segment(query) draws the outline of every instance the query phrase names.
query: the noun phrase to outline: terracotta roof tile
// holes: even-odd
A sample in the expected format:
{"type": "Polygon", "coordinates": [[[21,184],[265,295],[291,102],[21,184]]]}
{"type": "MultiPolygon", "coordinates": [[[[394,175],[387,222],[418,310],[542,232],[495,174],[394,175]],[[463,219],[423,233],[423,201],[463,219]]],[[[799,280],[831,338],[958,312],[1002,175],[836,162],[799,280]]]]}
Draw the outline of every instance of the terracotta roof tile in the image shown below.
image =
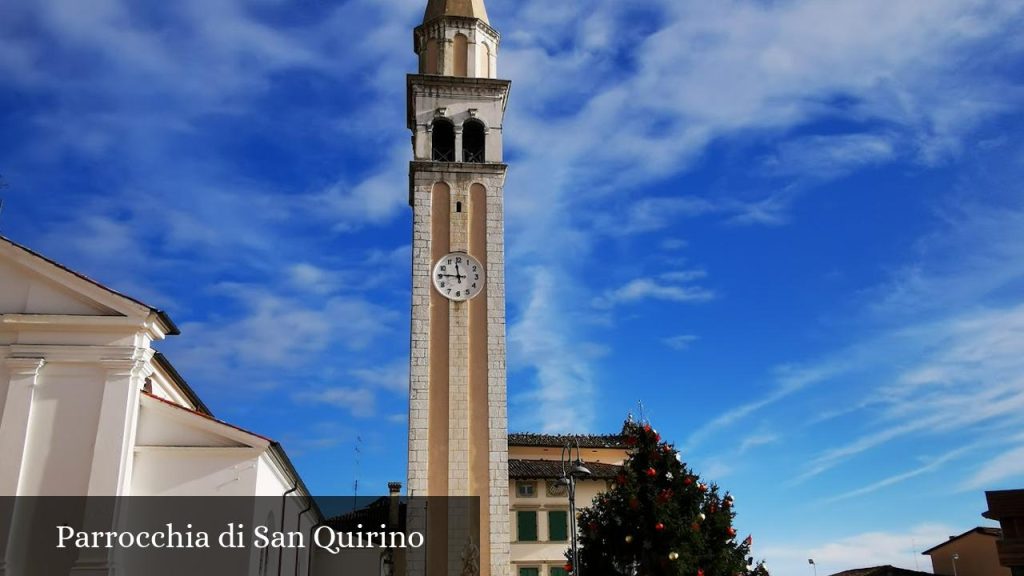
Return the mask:
{"type": "Polygon", "coordinates": [[[562,435],[527,433],[509,433],[508,438],[508,446],[556,447],[561,448],[568,442],[578,441],[581,448],[626,448],[624,437],[618,434],[590,435],[562,435]]]}
{"type": "MultiPolygon", "coordinates": [[[[508,463],[509,479],[556,479],[562,477],[562,461],[548,460],[509,459],[508,463]]],[[[592,472],[590,479],[611,479],[617,477],[621,467],[617,465],[594,462],[590,463],[584,462],[585,466],[592,472]]]]}

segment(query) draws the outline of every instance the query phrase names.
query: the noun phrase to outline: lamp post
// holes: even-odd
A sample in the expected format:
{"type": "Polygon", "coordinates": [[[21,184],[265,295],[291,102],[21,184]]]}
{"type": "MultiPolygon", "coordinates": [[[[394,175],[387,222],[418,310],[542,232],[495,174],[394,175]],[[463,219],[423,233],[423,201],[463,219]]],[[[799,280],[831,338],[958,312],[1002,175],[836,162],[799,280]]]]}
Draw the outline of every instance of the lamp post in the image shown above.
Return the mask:
{"type": "Polygon", "coordinates": [[[578,539],[575,497],[576,481],[577,477],[584,477],[592,475],[591,471],[584,466],[581,455],[578,438],[565,442],[561,453],[562,477],[559,482],[566,484],[570,509],[569,517],[570,521],[572,568],[574,576],[580,576],[578,558],[578,539]],[[575,460],[573,456],[573,449],[575,449],[575,460]]]}
{"type": "Polygon", "coordinates": [[[953,576],[957,576],[957,560],[959,559],[959,555],[958,553],[954,553],[952,557],[953,575],[953,576]]]}
{"type": "Polygon", "coordinates": [[[812,564],[813,572],[814,576],[816,576],[816,564],[814,560],[815,559],[808,559],[808,562],[811,566],[812,564]]]}

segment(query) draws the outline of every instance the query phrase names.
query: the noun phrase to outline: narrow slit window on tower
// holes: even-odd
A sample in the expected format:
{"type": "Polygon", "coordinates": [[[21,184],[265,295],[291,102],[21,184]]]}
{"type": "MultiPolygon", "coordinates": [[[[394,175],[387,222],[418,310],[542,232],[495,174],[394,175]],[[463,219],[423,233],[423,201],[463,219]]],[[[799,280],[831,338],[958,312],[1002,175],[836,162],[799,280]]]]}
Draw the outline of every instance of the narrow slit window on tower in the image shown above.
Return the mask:
{"type": "Polygon", "coordinates": [[[461,213],[462,211],[462,203],[463,202],[460,201],[456,202],[456,211],[457,213],[461,213]]]}
{"type": "Polygon", "coordinates": [[[485,161],[485,131],[483,123],[478,120],[468,120],[463,127],[463,162],[482,163],[485,161]]]}
{"type": "Polygon", "coordinates": [[[433,121],[432,136],[432,157],[433,161],[447,162],[455,162],[455,138],[454,125],[448,120],[443,118],[439,118],[433,121]]]}

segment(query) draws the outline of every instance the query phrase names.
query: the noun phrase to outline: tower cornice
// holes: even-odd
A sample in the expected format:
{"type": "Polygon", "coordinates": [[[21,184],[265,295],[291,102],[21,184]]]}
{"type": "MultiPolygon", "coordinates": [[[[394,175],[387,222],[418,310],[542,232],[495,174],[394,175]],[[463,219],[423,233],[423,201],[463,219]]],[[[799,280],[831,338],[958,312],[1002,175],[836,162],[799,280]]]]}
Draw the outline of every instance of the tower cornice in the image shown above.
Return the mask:
{"type": "Polygon", "coordinates": [[[417,123],[415,106],[412,104],[417,96],[430,95],[443,95],[447,97],[466,96],[480,98],[501,98],[500,108],[503,115],[506,108],[511,84],[510,80],[486,78],[475,78],[420,74],[407,74],[407,127],[414,130],[417,123]]]}

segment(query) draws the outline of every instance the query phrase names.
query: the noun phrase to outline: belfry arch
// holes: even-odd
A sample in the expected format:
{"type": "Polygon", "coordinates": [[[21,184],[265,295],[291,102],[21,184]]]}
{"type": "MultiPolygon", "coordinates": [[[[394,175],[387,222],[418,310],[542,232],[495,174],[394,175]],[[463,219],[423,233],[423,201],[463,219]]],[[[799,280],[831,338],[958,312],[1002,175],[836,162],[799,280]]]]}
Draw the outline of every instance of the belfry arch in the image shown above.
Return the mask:
{"type": "Polygon", "coordinates": [[[486,162],[486,128],[481,120],[475,119],[470,119],[463,124],[462,137],[462,162],[481,163],[486,162]]]}
{"type": "Polygon", "coordinates": [[[436,118],[432,124],[432,160],[439,162],[455,162],[455,131],[454,124],[449,120],[445,118],[436,118]]]}

